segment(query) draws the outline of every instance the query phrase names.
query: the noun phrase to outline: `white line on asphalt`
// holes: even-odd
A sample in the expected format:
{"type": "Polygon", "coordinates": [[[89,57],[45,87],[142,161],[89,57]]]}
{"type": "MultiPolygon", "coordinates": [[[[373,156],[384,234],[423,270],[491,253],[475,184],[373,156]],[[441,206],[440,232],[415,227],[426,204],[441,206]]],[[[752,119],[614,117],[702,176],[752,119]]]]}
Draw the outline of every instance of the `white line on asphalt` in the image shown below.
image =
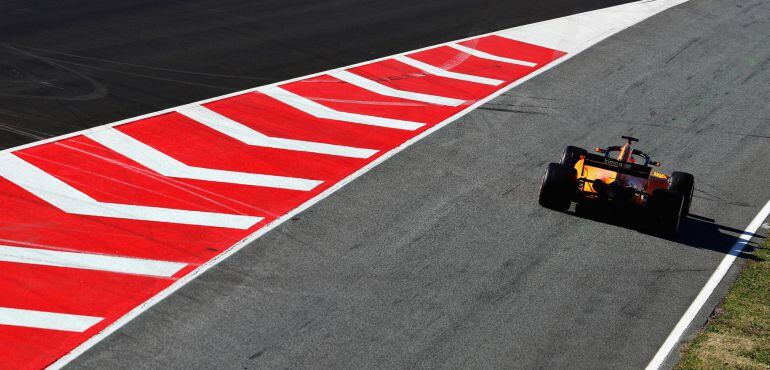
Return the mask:
{"type": "Polygon", "coordinates": [[[377,150],[298,140],[274,137],[270,137],[234,120],[202,106],[190,106],[177,110],[183,115],[223,134],[249,145],[272,148],[332,155],[356,158],[367,158],[377,153],[377,150]]]}
{"type": "Polygon", "coordinates": [[[263,86],[255,90],[294,108],[316,117],[321,118],[382,127],[406,130],[415,130],[423,126],[424,123],[373,116],[338,111],[315,102],[309,99],[293,93],[277,86],[263,86]]]}
{"type": "Polygon", "coordinates": [[[160,174],[169,177],[182,178],[265,187],[305,191],[311,190],[323,182],[321,181],[298,178],[240,172],[189,166],[134,138],[114,128],[102,130],[84,135],[118,153],[160,174]]]}
{"type": "Polygon", "coordinates": [[[450,106],[456,107],[464,103],[464,100],[440,96],[400,90],[393,88],[375,81],[347,71],[342,70],[338,71],[330,72],[329,75],[340,80],[381,95],[422,102],[439,105],[450,106]]]}
{"type": "Polygon", "coordinates": [[[0,325],[5,325],[46,329],[75,332],[82,332],[104,319],[99,317],[86,316],[31,310],[0,307],[0,325]]]}
{"type": "Polygon", "coordinates": [[[448,78],[489,85],[498,86],[506,81],[496,79],[478,76],[455,72],[431,65],[409,57],[404,55],[398,55],[393,57],[393,59],[400,62],[421,70],[427,73],[438,76],[448,78]]]}
{"type": "Polygon", "coordinates": [[[446,45],[447,46],[473,56],[485,59],[497,61],[512,64],[520,65],[530,67],[536,67],[538,64],[531,62],[518,60],[516,59],[499,56],[491,54],[455,43],[451,43],[446,45]]]}
{"type": "Polygon", "coordinates": [[[727,273],[735,260],[743,251],[748,242],[750,241],[759,227],[770,214],[770,201],[768,201],[742,233],[729,252],[723,259],[704,286],[673,329],[646,368],[648,370],[654,370],[659,369],[671,352],[678,344],[682,336],[718,285],[727,273]]]}
{"type": "Polygon", "coordinates": [[[185,263],[174,262],[115,256],[76,252],[71,252],[51,250],[0,245],[0,261],[7,262],[29,264],[102,271],[163,277],[170,277],[186,266],[185,263]]]}
{"type": "Polygon", "coordinates": [[[11,153],[0,153],[0,175],[38,197],[67,213],[83,215],[105,217],[206,226],[246,229],[264,219],[260,217],[185,210],[155,207],[119,204],[100,202],[74,188],[55,177],[32,165],[11,153]]]}

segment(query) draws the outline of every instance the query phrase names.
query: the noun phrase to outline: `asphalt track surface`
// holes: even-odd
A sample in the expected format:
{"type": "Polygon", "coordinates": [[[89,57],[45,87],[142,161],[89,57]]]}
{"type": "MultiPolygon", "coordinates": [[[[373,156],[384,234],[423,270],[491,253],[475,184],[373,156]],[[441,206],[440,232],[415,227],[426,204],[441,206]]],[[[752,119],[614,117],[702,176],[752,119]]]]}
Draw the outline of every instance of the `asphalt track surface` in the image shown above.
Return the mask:
{"type": "Polygon", "coordinates": [[[645,365],[746,224],[769,197],[767,141],[770,136],[768,100],[768,5],[760,1],[695,0],[660,14],[621,33],[519,87],[412,146],[225,261],[100,343],[74,363],[75,367],[215,368],[290,367],[522,367],[639,368],[645,365]],[[644,147],[668,168],[690,170],[698,179],[695,204],[678,243],[656,238],[625,227],[544,210],[535,203],[537,189],[544,164],[557,158],[566,143],[588,147],[612,144],[626,132],[642,138],[644,147]]]}

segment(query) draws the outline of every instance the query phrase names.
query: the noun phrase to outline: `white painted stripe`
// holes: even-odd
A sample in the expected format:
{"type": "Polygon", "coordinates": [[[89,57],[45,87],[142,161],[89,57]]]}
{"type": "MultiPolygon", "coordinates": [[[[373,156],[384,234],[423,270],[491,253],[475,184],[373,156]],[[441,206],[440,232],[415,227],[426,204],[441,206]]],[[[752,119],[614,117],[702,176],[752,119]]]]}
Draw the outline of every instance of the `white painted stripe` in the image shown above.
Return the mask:
{"type": "Polygon", "coordinates": [[[495,86],[500,85],[506,81],[496,79],[455,72],[454,72],[428,64],[404,55],[398,55],[393,57],[393,59],[423,71],[430,74],[442,77],[465,81],[495,86]]]}
{"type": "Polygon", "coordinates": [[[495,55],[484,52],[483,51],[471,48],[470,48],[456,43],[446,44],[448,46],[465,53],[477,57],[485,59],[497,61],[506,63],[520,65],[530,67],[535,67],[538,65],[536,63],[509,58],[495,55]]]}
{"type": "Polygon", "coordinates": [[[202,106],[190,106],[177,110],[183,115],[223,134],[249,145],[272,148],[332,155],[356,158],[367,158],[377,153],[378,150],[353,147],[306,141],[282,138],[270,137],[214,111],[202,106]]]}
{"type": "Polygon", "coordinates": [[[104,319],[99,317],[77,315],[58,313],[0,307],[0,325],[5,325],[55,330],[75,332],[82,332],[104,319]]]}
{"type": "Polygon", "coordinates": [[[329,75],[345,82],[376,93],[381,95],[422,102],[439,105],[450,106],[456,107],[464,103],[464,100],[451,98],[396,89],[361,76],[344,70],[329,72],[329,75]]]}
{"type": "Polygon", "coordinates": [[[722,260],[694,300],[677,323],[646,368],[649,370],[655,370],[660,368],[673,349],[678,345],[685,332],[708,299],[727,273],[735,260],[743,251],[748,242],[750,241],[761,224],[765,221],[770,214],[770,201],[768,201],[745,229],[733,246],[730,251],[722,260]]]}
{"type": "Polygon", "coordinates": [[[382,127],[406,130],[415,130],[425,125],[424,123],[373,116],[338,111],[315,102],[311,100],[276,86],[263,86],[255,90],[294,108],[316,117],[321,118],[382,127]]]}
{"type": "Polygon", "coordinates": [[[85,135],[91,139],[112,150],[162,175],[169,177],[192,179],[266,187],[294,190],[310,191],[323,181],[288,177],[230,171],[189,166],[126,134],[114,128],[108,128],[103,130],[93,132],[85,135]]]}
{"type": "MultiPolygon", "coordinates": [[[[365,166],[284,215],[231,246],[225,251],[181,278],[143,304],[135,308],[77,347],[51,365],[49,369],[60,369],[113,333],[205,272],[228,258],[265,234],[309,208],[408,147],[448,125],[487,102],[534,78],[576,55],[581,51],[640,21],[688,0],[660,0],[656,1],[642,0],[592,12],[590,17],[581,17],[573,24],[576,29],[591,29],[597,33],[593,38],[575,37],[576,32],[565,33],[558,44],[544,42],[541,46],[557,48],[561,45],[571,53],[552,62],[521,78],[506,85],[494,93],[466,107],[461,111],[420,133],[399,146],[378,157],[365,166]],[[617,21],[610,30],[595,26],[602,19],[614,13],[626,13],[625,22],[617,21]]],[[[204,100],[186,105],[199,105],[249,92],[257,92],[288,83],[324,75],[329,71],[324,71],[306,76],[302,76],[263,87],[254,88],[204,100]]],[[[60,136],[6,150],[8,152],[52,142],[79,135],[95,129],[89,129],[82,131],[60,136]]],[[[112,126],[133,122],[139,119],[144,119],[175,111],[176,107],[108,124],[112,126]]],[[[549,31],[550,23],[546,22],[538,23],[538,28],[528,28],[526,34],[531,36],[549,31]]],[[[468,40],[493,34],[503,36],[518,29],[514,28],[482,35],[475,35],[464,40],[468,40]]],[[[349,68],[391,58],[391,55],[378,59],[336,69],[349,68]]],[[[445,43],[407,52],[417,52],[448,44],[445,43]]]]}
{"type": "Polygon", "coordinates": [[[19,263],[80,269],[94,270],[130,274],[145,275],[163,277],[171,277],[187,265],[183,263],[125,257],[75,252],[70,252],[0,245],[0,261],[5,262],[19,263]]]}
{"type": "Polygon", "coordinates": [[[83,215],[105,217],[206,226],[246,229],[264,219],[261,217],[163,208],[99,202],[51,175],[32,165],[11,153],[1,153],[0,158],[0,175],[38,197],[67,213],[83,215]]]}

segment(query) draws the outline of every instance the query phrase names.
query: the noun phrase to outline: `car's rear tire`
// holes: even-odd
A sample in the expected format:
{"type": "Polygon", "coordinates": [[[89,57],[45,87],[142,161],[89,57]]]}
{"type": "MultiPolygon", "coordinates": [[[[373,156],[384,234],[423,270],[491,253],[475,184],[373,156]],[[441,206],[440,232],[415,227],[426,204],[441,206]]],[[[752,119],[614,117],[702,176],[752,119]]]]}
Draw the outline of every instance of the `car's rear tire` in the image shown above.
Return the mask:
{"type": "Polygon", "coordinates": [[[684,199],[682,210],[682,217],[686,217],[689,213],[694,191],[694,176],[691,174],[683,172],[673,172],[670,181],[670,185],[669,189],[680,193],[683,195],[684,199]]]}
{"type": "Polygon", "coordinates": [[[586,150],[578,147],[572,146],[567,146],[564,151],[561,159],[560,164],[569,167],[574,167],[577,162],[580,158],[580,154],[586,154],[587,152],[586,150]]]}
{"type": "Polygon", "coordinates": [[[550,163],[543,177],[540,189],[539,200],[540,205],[554,210],[565,211],[569,209],[573,196],[576,191],[576,169],[556,163],[550,163]]]}
{"type": "Polygon", "coordinates": [[[684,197],[682,193],[668,189],[657,189],[652,194],[649,201],[650,216],[652,221],[652,226],[655,232],[660,235],[667,238],[676,238],[682,216],[684,197]]]}

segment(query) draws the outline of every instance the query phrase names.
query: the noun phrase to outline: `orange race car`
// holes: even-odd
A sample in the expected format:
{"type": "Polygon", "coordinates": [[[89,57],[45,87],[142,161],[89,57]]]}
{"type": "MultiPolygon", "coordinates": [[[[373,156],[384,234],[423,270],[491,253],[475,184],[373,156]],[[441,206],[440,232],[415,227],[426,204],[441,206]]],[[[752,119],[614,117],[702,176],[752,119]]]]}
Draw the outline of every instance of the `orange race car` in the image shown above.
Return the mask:
{"type": "Polygon", "coordinates": [[[543,177],[540,190],[539,203],[543,206],[554,210],[567,211],[574,200],[577,204],[577,209],[584,207],[592,207],[621,213],[642,211],[648,225],[656,232],[667,237],[675,237],[678,231],[680,220],[688,214],[694,190],[694,176],[684,172],[673,172],[670,176],[653,170],[651,166],[660,166],[659,162],[652,161],[647,154],[632,147],[632,143],[639,141],[635,137],[622,136],[626,142],[621,146],[611,146],[605,149],[599,148],[594,149],[598,154],[588,153],[585,149],[569,146],[565,149],[560,163],[550,163],[543,177]]]}

